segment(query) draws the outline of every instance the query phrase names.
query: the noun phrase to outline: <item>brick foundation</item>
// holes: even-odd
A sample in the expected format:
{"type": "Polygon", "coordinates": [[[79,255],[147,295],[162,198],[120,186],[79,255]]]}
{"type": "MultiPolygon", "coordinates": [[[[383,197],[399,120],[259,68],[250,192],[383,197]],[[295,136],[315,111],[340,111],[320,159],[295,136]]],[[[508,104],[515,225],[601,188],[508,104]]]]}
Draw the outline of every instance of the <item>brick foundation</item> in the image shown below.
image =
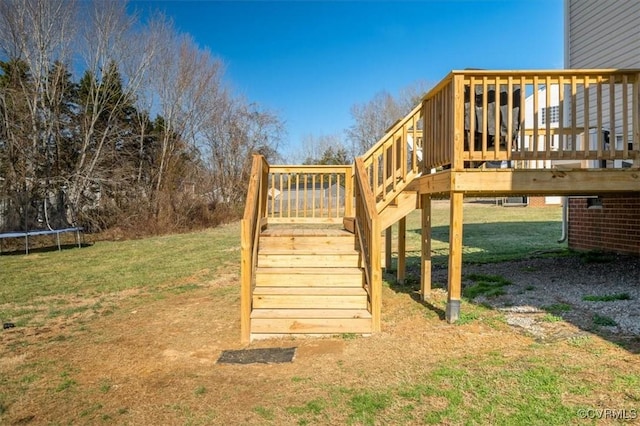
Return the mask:
{"type": "Polygon", "coordinates": [[[528,196],[528,207],[556,207],[562,204],[560,200],[559,197],[532,196],[528,196]]]}
{"type": "Polygon", "coordinates": [[[528,198],[528,206],[531,207],[542,207],[546,206],[545,199],[545,197],[539,196],[531,196],[529,197],[528,198]]]}
{"type": "Polygon", "coordinates": [[[607,195],[597,198],[569,198],[569,216],[568,243],[570,248],[578,250],[599,250],[640,256],[640,193],[633,193],[629,194],[607,195]]]}

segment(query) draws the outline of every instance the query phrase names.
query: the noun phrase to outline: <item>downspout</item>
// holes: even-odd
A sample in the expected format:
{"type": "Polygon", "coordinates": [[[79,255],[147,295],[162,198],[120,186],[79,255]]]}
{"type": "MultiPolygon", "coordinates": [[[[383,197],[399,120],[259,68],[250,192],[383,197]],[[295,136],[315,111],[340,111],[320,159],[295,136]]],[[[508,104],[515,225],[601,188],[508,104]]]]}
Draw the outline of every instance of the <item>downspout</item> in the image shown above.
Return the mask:
{"type": "Polygon", "coordinates": [[[563,196],[562,217],[562,233],[561,238],[556,242],[560,243],[564,243],[567,239],[568,235],[568,205],[569,197],[565,196],[564,198],[563,196]]]}

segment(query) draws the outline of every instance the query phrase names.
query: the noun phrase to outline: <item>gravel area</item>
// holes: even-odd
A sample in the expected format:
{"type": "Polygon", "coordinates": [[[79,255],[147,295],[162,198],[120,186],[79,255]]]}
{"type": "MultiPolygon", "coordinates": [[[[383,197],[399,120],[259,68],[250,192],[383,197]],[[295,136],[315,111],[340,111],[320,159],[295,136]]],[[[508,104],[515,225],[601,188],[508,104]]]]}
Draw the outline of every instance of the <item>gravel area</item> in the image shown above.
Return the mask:
{"type": "MultiPolygon", "coordinates": [[[[463,287],[474,285],[475,281],[468,279],[472,274],[501,276],[512,283],[501,288],[504,294],[488,297],[480,294],[474,300],[505,312],[506,322],[542,340],[574,337],[590,332],[622,338],[640,338],[640,258],[636,257],[609,255],[591,256],[582,256],[542,258],[482,265],[463,265],[463,287]],[[613,296],[626,300],[598,301],[584,300],[589,296],[613,296]]],[[[433,276],[436,282],[447,283],[447,269],[435,269],[433,276]]]]}

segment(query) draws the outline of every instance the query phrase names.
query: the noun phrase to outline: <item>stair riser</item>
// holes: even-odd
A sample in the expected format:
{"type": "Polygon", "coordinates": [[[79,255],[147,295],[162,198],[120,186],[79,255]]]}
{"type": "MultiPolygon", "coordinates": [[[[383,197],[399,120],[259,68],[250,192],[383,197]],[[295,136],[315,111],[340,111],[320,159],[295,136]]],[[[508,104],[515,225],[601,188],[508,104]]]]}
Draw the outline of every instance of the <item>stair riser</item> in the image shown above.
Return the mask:
{"type": "Polygon", "coordinates": [[[324,309],[367,309],[367,299],[366,295],[354,296],[340,296],[296,295],[253,295],[253,309],[297,309],[316,308],[320,307],[324,309]]]}
{"type": "Polygon", "coordinates": [[[290,255],[282,254],[258,254],[258,267],[358,267],[358,254],[335,254],[337,255],[324,254],[320,255],[316,254],[307,254],[303,255],[295,254],[290,255]]]}
{"type": "Polygon", "coordinates": [[[324,251],[331,250],[342,251],[355,249],[355,240],[353,236],[349,237],[270,237],[261,237],[259,244],[261,250],[283,250],[281,249],[296,250],[324,251]]]}
{"type": "Polygon", "coordinates": [[[251,329],[252,333],[272,333],[295,334],[324,334],[353,333],[371,333],[372,328],[370,319],[310,319],[300,318],[298,319],[255,319],[251,321],[251,329]]]}
{"type": "Polygon", "coordinates": [[[308,319],[366,319],[371,320],[371,315],[367,310],[359,309],[319,309],[315,308],[313,309],[254,309],[251,314],[251,319],[287,319],[291,320],[308,319]]]}
{"type": "Polygon", "coordinates": [[[357,288],[362,287],[362,278],[361,274],[353,275],[336,275],[317,273],[319,274],[271,274],[258,272],[256,275],[256,286],[281,287],[353,287],[357,288]]]}

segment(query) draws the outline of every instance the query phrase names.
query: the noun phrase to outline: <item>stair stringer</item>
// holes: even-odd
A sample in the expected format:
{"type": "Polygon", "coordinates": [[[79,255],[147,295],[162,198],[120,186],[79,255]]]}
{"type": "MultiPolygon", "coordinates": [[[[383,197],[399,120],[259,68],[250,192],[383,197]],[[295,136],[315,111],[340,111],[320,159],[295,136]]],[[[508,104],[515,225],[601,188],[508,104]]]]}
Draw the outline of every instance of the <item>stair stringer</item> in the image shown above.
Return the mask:
{"type": "Polygon", "coordinates": [[[381,224],[380,229],[385,229],[392,225],[404,217],[405,217],[414,210],[420,208],[419,201],[419,196],[417,192],[405,190],[399,193],[392,204],[387,205],[379,214],[381,224]]]}

